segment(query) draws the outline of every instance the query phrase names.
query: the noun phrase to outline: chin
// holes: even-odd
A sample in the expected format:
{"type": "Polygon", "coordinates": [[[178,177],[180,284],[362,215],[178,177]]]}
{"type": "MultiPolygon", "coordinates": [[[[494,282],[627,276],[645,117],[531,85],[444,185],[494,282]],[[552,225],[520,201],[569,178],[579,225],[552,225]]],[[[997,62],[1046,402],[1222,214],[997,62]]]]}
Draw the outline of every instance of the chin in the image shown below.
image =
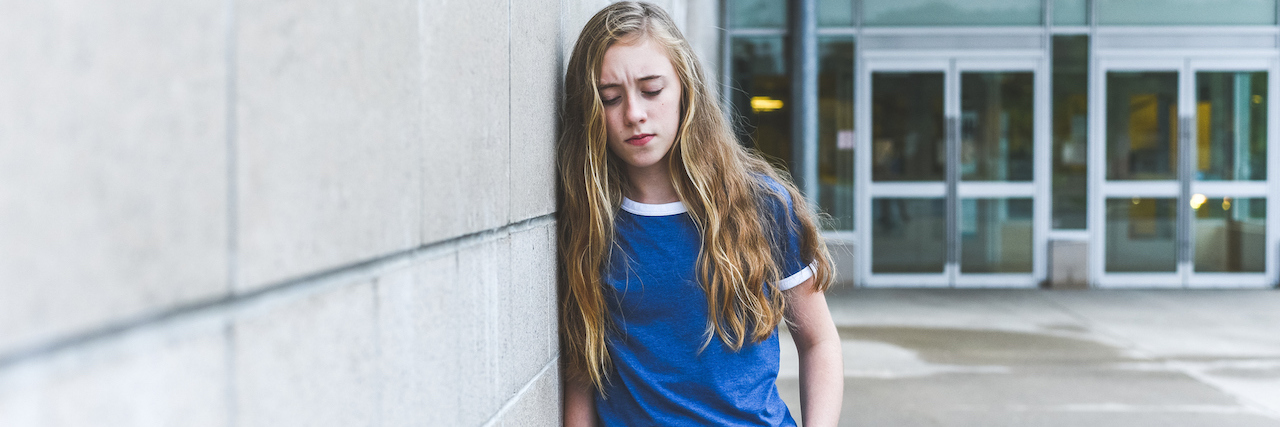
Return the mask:
{"type": "MultiPolygon", "coordinates": [[[[670,148],[669,146],[666,152],[658,152],[652,147],[648,147],[628,152],[623,155],[618,156],[629,168],[645,169],[658,166],[665,161],[670,148]]],[[[634,149],[636,147],[626,147],[634,149]]],[[[616,150],[614,154],[619,154],[616,150]]]]}
{"type": "Polygon", "coordinates": [[[660,161],[633,161],[628,163],[631,167],[639,169],[645,169],[656,166],[660,161]]]}
{"type": "Polygon", "coordinates": [[[660,164],[663,161],[664,157],[657,157],[644,156],[640,157],[632,158],[626,162],[632,167],[641,169],[653,167],[660,164]]]}

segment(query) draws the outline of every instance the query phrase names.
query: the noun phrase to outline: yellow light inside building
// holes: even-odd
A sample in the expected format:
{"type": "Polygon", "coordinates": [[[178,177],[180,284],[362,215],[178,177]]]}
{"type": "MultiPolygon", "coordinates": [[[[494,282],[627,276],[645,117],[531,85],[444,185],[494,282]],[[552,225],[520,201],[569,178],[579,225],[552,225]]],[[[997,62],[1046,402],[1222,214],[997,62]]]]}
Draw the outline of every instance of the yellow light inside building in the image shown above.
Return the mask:
{"type": "Polygon", "coordinates": [[[1260,95],[1253,95],[1252,98],[1252,102],[1255,104],[1260,104],[1262,101],[1262,96],[1260,95]]]}
{"type": "Polygon", "coordinates": [[[1231,206],[1231,203],[1229,198],[1224,198],[1222,204],[1222,208],[1225,212],[1225,210],[1229,210],[1231,206]]]}
{"type": "Polygon", "coordinates": [[[1140,198],[1136,197],[1131,198],[1132,204],[1136,205],[1140,204],[1140,198]]]}
{"type": "Polygon", "coordinates": [[[774,111],[783,108],[783,101],[764,96],[751,97],[751,106],[753,111],[757,113],[774,111]]]}
{"type": "Polygon", "coordinates": [[[1206,196],[1202,194],[1194,194],[1190,200],[1190,206],[1194,209],[1198,210],[1207,200],[1206,196]]]}

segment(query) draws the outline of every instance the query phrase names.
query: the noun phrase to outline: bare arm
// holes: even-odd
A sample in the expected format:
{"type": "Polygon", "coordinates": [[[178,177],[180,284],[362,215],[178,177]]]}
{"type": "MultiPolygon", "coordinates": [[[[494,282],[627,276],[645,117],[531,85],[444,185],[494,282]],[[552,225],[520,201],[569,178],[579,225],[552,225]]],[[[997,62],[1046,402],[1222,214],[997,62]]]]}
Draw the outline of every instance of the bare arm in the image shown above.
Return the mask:
{"type": "Polygon", "coordinates": [[[801,406],[804,427],[837,426],[842,405],[844,380],[840,338],[834,324],[823,293],[814,291],[813,280],[809,280],[784,292],[788,303],[789,329],[794,339],[799,357],[801,406]]]}
{"type": "Polygon", "coordinates": [[[583,383],[570,380],[565,380],[564,385],[564,427],[596,427],[596,411],[593,386],[589,383],[583,383]]]}

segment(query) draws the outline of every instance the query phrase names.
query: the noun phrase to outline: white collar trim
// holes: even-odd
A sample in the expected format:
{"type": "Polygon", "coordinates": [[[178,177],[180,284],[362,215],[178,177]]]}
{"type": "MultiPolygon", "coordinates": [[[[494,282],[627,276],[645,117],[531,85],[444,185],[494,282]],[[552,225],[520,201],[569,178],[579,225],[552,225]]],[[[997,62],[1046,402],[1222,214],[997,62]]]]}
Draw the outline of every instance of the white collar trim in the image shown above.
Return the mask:
{"type": "Polygon", "coordinates": [[[633,214],[643,216],[666,216],[675,215],[687,212],[687,207],[680,201],[661,204],[649,204],[637,202],[624,196],[621,207],[624,210],[633,214]]]}

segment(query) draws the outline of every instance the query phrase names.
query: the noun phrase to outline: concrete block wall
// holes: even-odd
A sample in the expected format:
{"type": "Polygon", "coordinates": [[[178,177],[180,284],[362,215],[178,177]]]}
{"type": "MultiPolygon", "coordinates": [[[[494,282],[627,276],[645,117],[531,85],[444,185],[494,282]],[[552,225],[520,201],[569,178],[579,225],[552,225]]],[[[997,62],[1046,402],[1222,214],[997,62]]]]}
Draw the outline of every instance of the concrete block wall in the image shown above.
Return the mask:
{"type": "MultiPolygon", "coordinates": [[[[607,0],[394,0],[386,2],[241,1],[51,0],[35,2],[0,1],[0,426],[559,425],[560,403],[555,292],[553,154],[563,66],[581,25],[607,0]]],[[[715,71],[717,2],[659,2],[673,12],[715,71]]]]}

